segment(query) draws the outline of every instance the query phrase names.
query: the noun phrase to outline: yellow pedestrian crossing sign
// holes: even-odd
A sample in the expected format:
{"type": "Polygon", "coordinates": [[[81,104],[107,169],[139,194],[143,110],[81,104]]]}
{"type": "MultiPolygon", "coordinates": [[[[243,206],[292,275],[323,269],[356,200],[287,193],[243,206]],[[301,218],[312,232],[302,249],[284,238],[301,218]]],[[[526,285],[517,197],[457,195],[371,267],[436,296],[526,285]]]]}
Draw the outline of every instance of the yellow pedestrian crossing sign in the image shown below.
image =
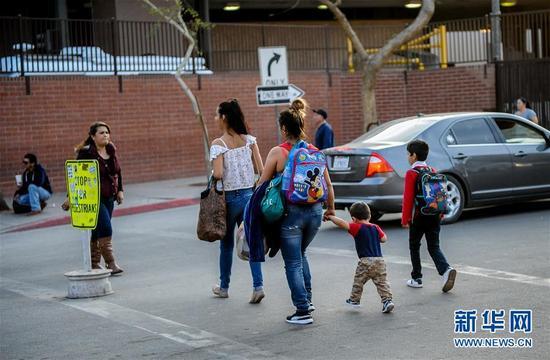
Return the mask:
{"type": "Polygon", "coordinates": [[[65,164],[65,170],[67,189],[70,205],[70,210],[72,226],[81,229],[96,229],[100,203],[100,188],[99,165],[97,160],[68,160],[65,164]]]}

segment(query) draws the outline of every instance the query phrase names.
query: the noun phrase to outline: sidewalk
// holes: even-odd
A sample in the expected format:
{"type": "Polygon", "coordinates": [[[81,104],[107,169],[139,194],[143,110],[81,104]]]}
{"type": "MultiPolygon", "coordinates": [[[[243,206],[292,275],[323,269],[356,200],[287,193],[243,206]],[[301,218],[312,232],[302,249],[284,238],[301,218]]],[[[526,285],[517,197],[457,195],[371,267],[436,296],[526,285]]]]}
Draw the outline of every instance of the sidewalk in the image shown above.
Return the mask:
{"type": "MultiPolygon", "coordinates": [[[[115,205],[114,216],[121,216],[157,210],[190,205],[198,203],[200,192],[206,187],[206,180],[204,176],[133,184],[125,184],[124,189],[124,201],[121,206],[115,205]]],[[[60,208],[65,199],[65,192],[56,192],[48,201],[48,205],[41,214],[34,216],[27,216],[23,214],[15,214],[11,211],[0,212],[0,234],[8,232],[19,231],[70,223],[69,214],[60,208]]],[[[11,207],[11,198],[6,200],[11,207]]]]}

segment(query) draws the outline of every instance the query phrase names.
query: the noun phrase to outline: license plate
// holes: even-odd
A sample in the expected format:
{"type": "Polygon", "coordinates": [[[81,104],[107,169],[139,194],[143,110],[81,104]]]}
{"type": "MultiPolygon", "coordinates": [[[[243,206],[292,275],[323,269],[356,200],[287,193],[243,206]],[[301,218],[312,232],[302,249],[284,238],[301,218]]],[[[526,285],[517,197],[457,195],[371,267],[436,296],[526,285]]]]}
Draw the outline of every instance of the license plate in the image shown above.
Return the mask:
{"type": "Polygon", "coordinates": [[[332,168],[335,170],[344,170],[349,168],[349,157],[347,156],[335,156],[334,159],[332,168]]]}

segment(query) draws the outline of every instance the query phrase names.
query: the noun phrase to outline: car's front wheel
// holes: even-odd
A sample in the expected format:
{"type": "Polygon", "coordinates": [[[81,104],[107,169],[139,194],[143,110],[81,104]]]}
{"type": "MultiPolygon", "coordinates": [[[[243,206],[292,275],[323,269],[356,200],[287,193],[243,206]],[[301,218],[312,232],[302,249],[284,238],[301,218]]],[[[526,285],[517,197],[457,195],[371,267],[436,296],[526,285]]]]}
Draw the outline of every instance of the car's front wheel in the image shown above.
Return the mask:
{"type": "Polygon", "coordinates": [[[448,224],[456,222],[459,218],[463,210],[465,204],[465,200],[464,191],[459,181],[454,177],[450,175],[447,175],[447,200],[448,212],[442,220],[442,224],[448,224]]]}

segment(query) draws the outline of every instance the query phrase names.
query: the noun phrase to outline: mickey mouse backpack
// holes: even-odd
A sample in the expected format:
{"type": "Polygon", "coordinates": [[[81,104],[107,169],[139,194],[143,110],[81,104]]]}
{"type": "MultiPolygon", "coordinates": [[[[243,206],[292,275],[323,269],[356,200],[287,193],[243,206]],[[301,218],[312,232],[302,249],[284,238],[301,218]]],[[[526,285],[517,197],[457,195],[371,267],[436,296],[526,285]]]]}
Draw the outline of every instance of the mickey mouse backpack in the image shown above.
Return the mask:
{"type": "Polygon", "coordinates": [[[288,203],[295,204],[310,205],[326,201],[327,197],[327,186],[324,174],[326,167],[326,158],[325,154],[313,147],[310,147],[305,141],[299,141],[294,146],[289,153],[289,157],[283,173],[282,186],[282,190],[288,203]]]}

